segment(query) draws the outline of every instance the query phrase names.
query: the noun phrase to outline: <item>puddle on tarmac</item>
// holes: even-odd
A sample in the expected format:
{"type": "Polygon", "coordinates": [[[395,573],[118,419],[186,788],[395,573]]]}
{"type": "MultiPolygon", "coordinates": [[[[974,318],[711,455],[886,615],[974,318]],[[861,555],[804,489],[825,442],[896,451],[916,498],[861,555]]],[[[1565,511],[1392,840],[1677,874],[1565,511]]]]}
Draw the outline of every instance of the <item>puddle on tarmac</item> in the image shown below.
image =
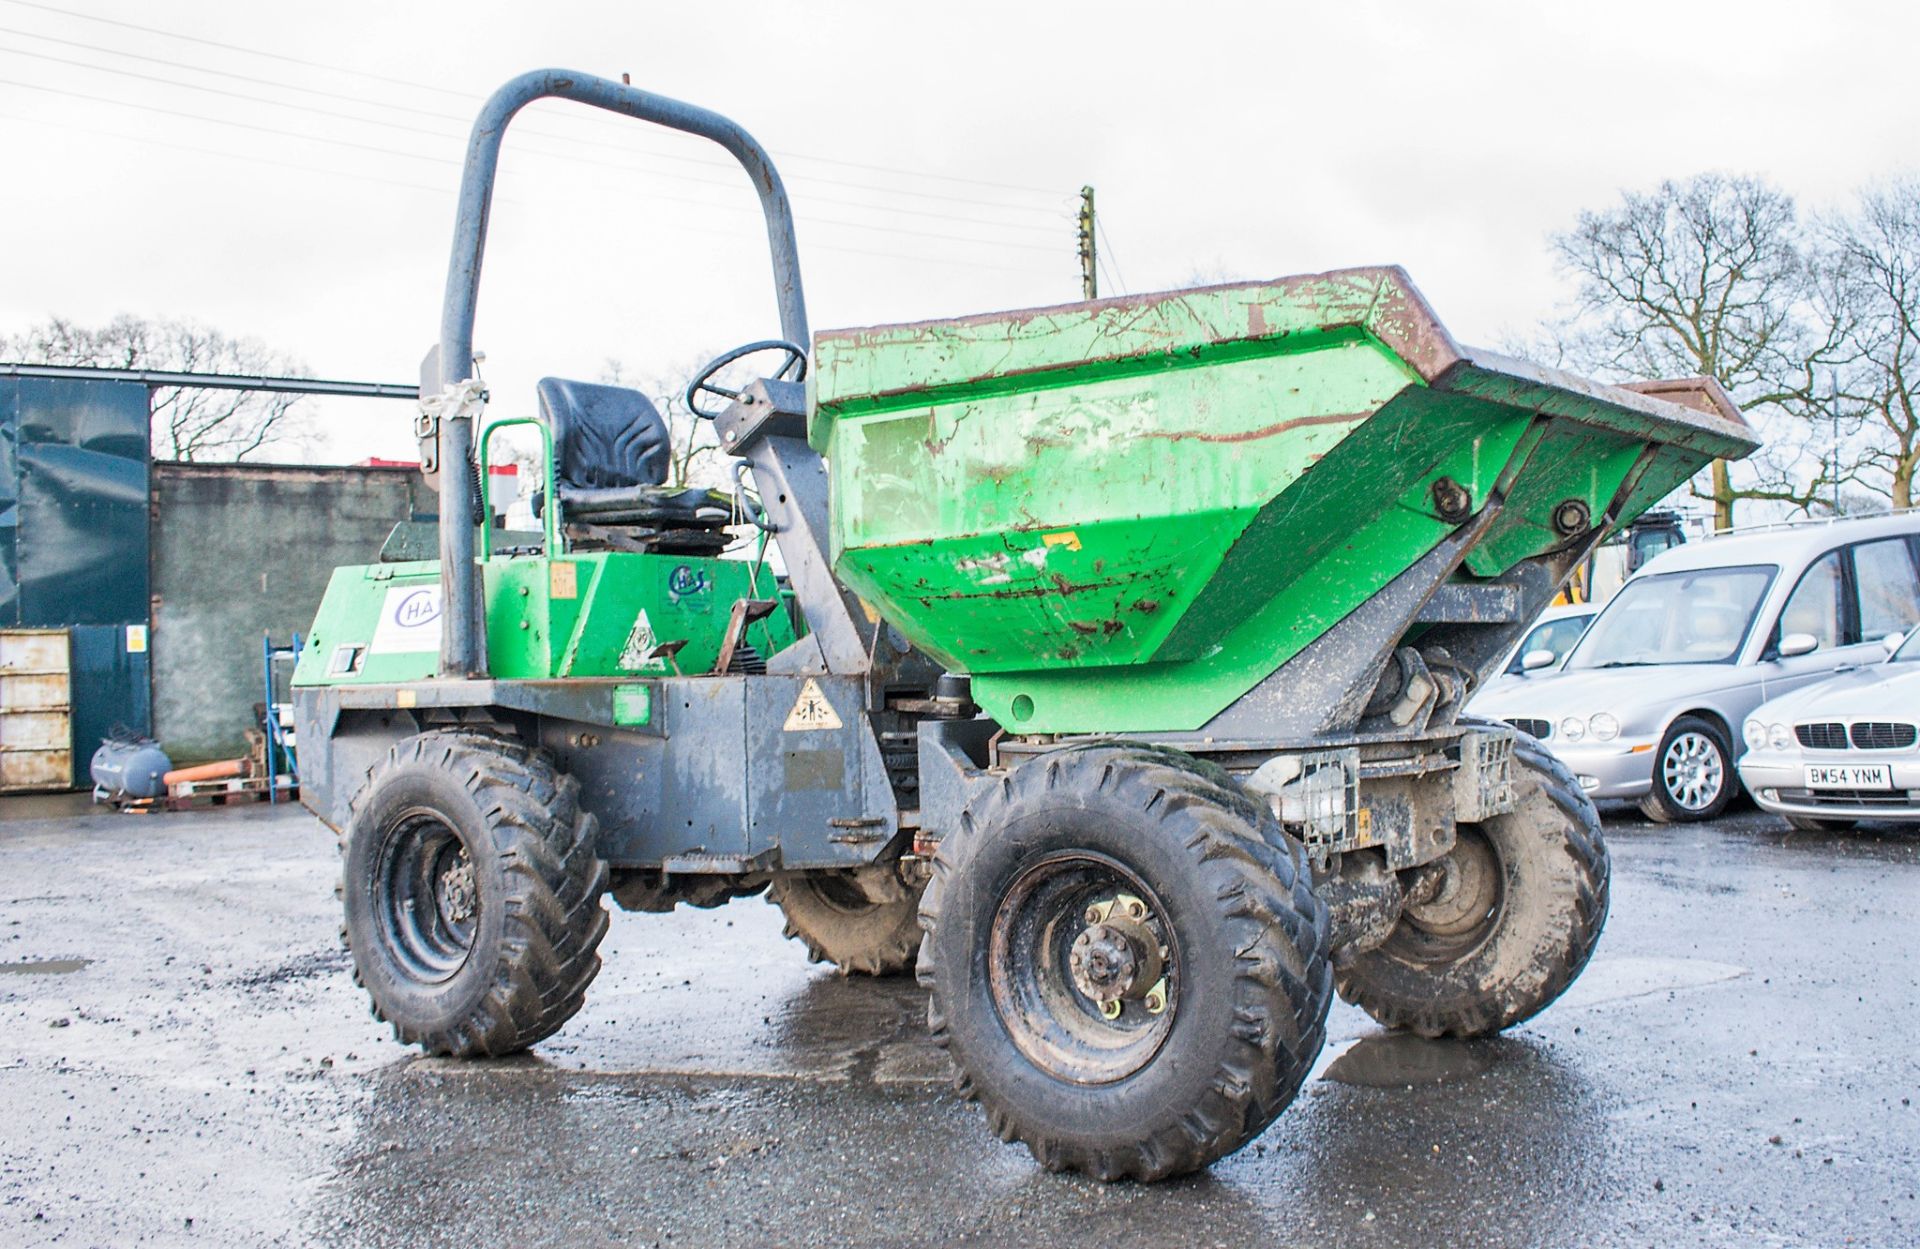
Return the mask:
{"type": "Polygon", "coordinates": [[[49,975],[66,974],[77,972],[89,965],[93,960],[84,958],[39,960],[5,963],[0,963],[0,974],[21,974],[26,975],[45,974],[49,975]]]}
{"type": "Polygon", "coordinates": [[[1491,1068],[1492,1056],[1471,1042],[1444,1039],[1431,1040],[1409,1034],[1393,1033],[1365,1037],[1354,1043],[1328,1066],[1323,1079],[1362,1087],[1399,1087],[1437,1083],[1475,1076],[1491,1068]]]}

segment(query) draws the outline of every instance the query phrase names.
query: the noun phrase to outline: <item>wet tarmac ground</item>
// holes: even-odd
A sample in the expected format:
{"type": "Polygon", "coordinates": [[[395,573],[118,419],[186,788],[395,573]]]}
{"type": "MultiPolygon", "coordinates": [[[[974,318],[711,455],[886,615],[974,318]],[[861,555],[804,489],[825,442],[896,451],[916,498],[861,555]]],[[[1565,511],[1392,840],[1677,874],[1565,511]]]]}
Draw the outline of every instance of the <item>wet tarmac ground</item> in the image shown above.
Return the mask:
{"type": "Polygon", "coordinates": [[[1200,1176],[1152,1187],[1045,1174],[945,1088],[943,1057],[925,1040],[923,995],[908,981],[844,981],[809,964],[759,899],[666,916],[616,914],[588,1006],[559,1035],[518,1060],[464,1064],[418,1057],[371,1020],[336,944],[333,836],[301,811],[260,806],[141,818],[14,803],[0,813],[0,1245],[745,1245],[1774,1246],[1920,1246],[1920,829],[1805,835],[1750,810],[1707,826],[1659,828],[1621,817],[1608,823],[1615,865],[1612,917],[1593,964],[1560,1004],[1491,1042],[1436,1043],[1383,1033],[1356,1009],[1336,1003],[1327,1050],[1302,1096],[1255,1145],[1200,1176]]]}

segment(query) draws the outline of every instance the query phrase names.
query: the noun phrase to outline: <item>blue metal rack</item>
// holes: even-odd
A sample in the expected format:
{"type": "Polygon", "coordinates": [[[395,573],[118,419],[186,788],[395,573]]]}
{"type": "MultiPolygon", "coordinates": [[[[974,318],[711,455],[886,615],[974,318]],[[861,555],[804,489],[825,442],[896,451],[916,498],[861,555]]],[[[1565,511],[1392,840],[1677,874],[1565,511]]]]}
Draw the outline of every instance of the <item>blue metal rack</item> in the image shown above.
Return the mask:
{"type": "Polygon", "coordinates": [[[275,646],[270,632],[263,635],[264,724],[265,738],[264,758],[269,802],[277,803],[281,788],[280,777],[285,776],[289,790],[298,787],[297,743],[291,728],[282,724],[277,704],[286,700],[276,700],[275,660],[296,661],[302,647],[301,635],[295,632],[289,645],[275,646]]]}

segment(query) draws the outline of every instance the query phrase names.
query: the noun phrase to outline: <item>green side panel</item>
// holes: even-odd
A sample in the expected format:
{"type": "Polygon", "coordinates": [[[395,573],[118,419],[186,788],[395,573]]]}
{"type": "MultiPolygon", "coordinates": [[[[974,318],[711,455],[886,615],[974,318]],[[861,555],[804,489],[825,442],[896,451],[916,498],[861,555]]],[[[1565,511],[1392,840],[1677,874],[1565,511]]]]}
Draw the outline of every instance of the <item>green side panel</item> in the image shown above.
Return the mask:
{"type": "MultiPolygon", "coordinates": [[[[1159,655],[1164,659],[1199,659],[1273,600],[1304,580],[1316,583],[1336,564],[1359,574],[1362,562],[1372,567],[1358,582],[1380,589],[1439,542],[1453,527],[1440,518],[1431,494],[1434,481],[1447,476],[1468,490],[1476,502],[1485,500],[1531,422],[1529,415],[1409,386],[1263,509],[1240,537],[1159,655]],[[1355,524],[1384,513],[1385,507],[1401,508],[1419,519],[1402,529],[1403,539],[1386,545],[1366,545],[1357,538],[1355,524]]],[[[1274,636],[1270,649],[1275,667],[1333,622],[1314,627],[1298,620],[1283,633],[1290,636],[1311,627],[1306,637],[1274,636]]]]}
{"type": "Polygon", "coordinates": [[[977,674],[1033,667],[1036,655],[1051,665],[1126,665],[1193,652],[1195,636],[1225,618],[1241,619],[1271,595],[1273,588],[1244,574],[1280,536],[1274,523],[1263,524],[1252,547],[1222,566],[1273,496],[1342,444],[1375,410],[1413,385],[1403,364],[1375,340],[1350,332],[1272,340],[1266,355],[1198,365],[1179,356],[1154,371],[1084,369],[1068,384],[993,398],[843,419],[836,424],[831,462],[836,572],[868,601],[914,608],[888,617],[916,644],[950,666],[977,674]],[[1222,391],[1244,401],[1221,406],[1222,391]]]}
{"type": "Polygon", "coordinates": [[[1132,370],[1151,372],[1178,365],[1203,366],[1249,354],[1270,355],[1279,340],[1364,330],[1378,337],[1392,337],[1405,319],[1404,303],[1411,290],[1398,270],[1363,269],[1269,282],[1213,287],[1120,301],[1096,302],[931,322],[830,332],[818,335],[811,383],[817,400],[809,435],[818,450],[829,451],[840,418],[902,407],[915,408],[954,399],[972,402],[1075,381],[1083,369],[1105,374],[1132,370]]]}
{"type": "Polygon", "coordinates": [[[1246,562],[1242,578],[1259,588],[1245,595],[1255,606],[1237,618],[1222,618],[1194,636],[1212,641],[1211,647],[1190,659],[1096,672],[1039,669],[974,677],[973,696],[996,719],[1020,732],[1074,731],[1052,726],[1097,724],[1109,732],[1195,730],[1323,634],[1441,541],[1453,528],[1433,513],[1432,481],[1449,475],[1482,498],[1529,429],[1530,418],[1498,409],[1467,416],[1417,389],[1394,401],[1361,435],[1350,439],[1259,514],[1247,539],[1266,548],[1246,562]],[[1399,486],[1400,495],[1356,526],[1356,498],[1377,499],[1383,480],[1399,486]],[[1446,444],[1431,436],[1462,419],[1477,423],[1480,437],[1446,444]],[[1264,581],[1259,578],[1262,558],[1281,574],[1264,581]],[[1406,444],[1429,448],[1425,458],[1404,455],[1406,444]],[[1296,549],[1285,549],[1288,534],[1298,539],[1296,549]]]}
{"type": "MultiPolygon", "coordinates": [[[[686,643],[674,658],[682,673],[708,671],[717,657],[734,600],[780,594],[771,570],[745,561],[594,551],[549,560],[538,556],[498,556],[483,565],[489,669],[499,679],[544,679],[672,672],[668,659],[648,656],[655,645],[677,639],[686,643]]],[[[295,684],[379,684],[427,679],[434,674],[438,656],[438,563],[419,562],[342,568],[334,572],[295,674],[295,684]]],[[[748,628],[747,641],[765,657],[791,644],[797,636],[789,612],[780,611],[748,628]]]]}
{"type": "Polygon", "coordinates": [[[423,680],[433,675],[438,657],[439,576],[437,563],[416,562],[336,568],[332,575],[296,666],[293,682],[297,686],[339,684],[381,684],[423,680]]]}
{"type": "Polygon", "coordinates": [[[1603,516],[1645,448],[1645,442],[1587,424],[1557,422],[1549,423],[1527,461],[1527,467],[1511,485],[1504,508],[1493,527],[1468,554],[1464,567],[1473,575],[1495,577],[1522,560],[1539,555],[1565,540],[1554,526],[1554,513],[1563,502],[1576,501],[1586,504],[1590,518],[1603,516]]]}
{"type": "Polygon", "coordinates": [[[1623,526],[1660,502],[1699,471],[1701,464],[1697,458],[1669,448],[1658,452],[1626,499],[1618,523],[1623,526]]]}

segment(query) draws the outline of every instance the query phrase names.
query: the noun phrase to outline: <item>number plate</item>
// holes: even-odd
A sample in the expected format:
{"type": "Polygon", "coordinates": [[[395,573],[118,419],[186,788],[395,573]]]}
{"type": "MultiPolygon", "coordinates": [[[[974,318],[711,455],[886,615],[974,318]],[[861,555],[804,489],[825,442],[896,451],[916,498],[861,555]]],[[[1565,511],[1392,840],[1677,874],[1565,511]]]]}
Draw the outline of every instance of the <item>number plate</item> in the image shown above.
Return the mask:
{"type": "Polygon", "coordinates": [[[1874,765],[1809,765],[1805,767],[1805,781],[1807,789],[1884,790],[1892,788],[1890,764],[1874,765]]]}

